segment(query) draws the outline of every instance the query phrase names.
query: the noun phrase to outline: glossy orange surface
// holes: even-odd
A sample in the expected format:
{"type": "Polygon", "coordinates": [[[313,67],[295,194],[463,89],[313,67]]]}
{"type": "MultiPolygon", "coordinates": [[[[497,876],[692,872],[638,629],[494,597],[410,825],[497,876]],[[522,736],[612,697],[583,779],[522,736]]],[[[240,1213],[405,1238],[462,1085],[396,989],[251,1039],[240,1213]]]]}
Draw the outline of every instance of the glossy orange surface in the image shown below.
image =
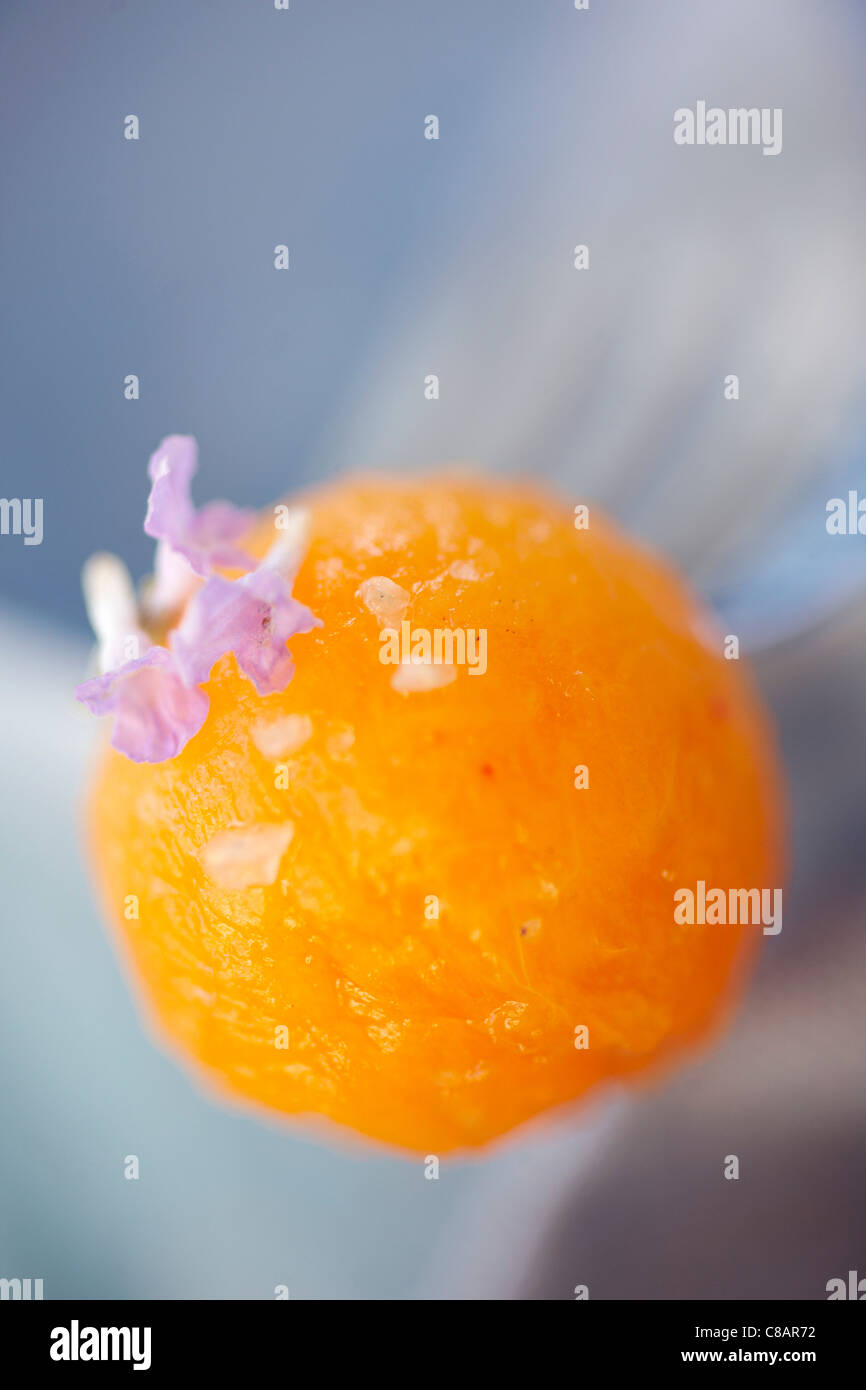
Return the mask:
{"type": "MultiPolygon", "coordinates": [[[[286,692],[261,698],[225,656],[210,678],[211,712],[203,729],[174,761],[148,767],[106,750],[88,801],[93,858],[107,910],[121,934],[149,1013],[174,1048],[217,1087],[277,1112],[323,1116],[364,1135],[426,1155],[479,1145],[608,1079],[654,1073],[656,1062],[699,1040],[725,1012],[761,927],[676,925],[672,894],[680,886],[769,887],[780,883],[780,800],[771,740],[741,662],[728,660],[678,578],[591,511],[589,530],[576,530],[570,507],[527,488],[442,475],[417,481],[343,481],[301,500],[311,508],[313,537],[294,589],[325,625],[289,643],[298,669],[286,692]],[[392,586],[362,586],[385,578],[408,593],[412,629],[484,628],[488,668],[482,676],[460,666],[450,684],[404,692],[390,684],[396,668],[380,662],[379,620],[357,591],[388,607],[392,586]],[[574,787],[578,766],[587,768],[588,787],[574,787]]],[[[253,544],[261,555],[275,534],[267,516],[253,544]]]]}

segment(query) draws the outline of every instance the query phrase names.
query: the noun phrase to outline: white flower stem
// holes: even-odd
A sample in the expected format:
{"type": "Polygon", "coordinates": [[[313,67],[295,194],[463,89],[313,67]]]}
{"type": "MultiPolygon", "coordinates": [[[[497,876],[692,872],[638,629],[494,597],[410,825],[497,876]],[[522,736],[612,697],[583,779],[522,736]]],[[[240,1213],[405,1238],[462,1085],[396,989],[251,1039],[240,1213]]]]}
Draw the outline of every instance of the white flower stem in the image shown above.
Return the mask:
{"type": "Polygon", "coordinates": [[[136,595],[129,571],[119,557],[103,552],[90,556],[82,570],[82,586],[88,618],[98,641],[98,656],[100,671],[104,673],[118,665],[123,658],[123,645],[133,638],[138,641],[140,655],[147,645],[147,640],[139,627],[136,595]]]}
{"type": "Polygon", "coordinates": [[[280,535],[270,548],[264,558],[263,564],[278,571],[288,582],[292,581],[298,572],[309,544],[310,514],[307,508],[296,508],[289,511],[287,525],[282,528],[280,535]]]}

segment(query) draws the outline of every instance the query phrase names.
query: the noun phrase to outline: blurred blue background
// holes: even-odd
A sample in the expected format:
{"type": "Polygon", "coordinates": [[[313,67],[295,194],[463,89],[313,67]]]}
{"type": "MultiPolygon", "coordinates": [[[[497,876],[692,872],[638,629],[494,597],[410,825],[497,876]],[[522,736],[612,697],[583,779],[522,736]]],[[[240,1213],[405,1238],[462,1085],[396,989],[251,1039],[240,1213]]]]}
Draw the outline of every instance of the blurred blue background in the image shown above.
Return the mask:
{"type": "MultiPolygon", "coordinates": [[[[341,1153],[211,1104],[146,1039],[98,920],[81,863],[76,811],[94,731],[68,699],[88,654],[77,576],[88,553],[108,547],[145,574],[153,549],[141,531],[148,456],[165,433],[195,433],[202,453],[196,496],[260,505],[299,485],[354,467],[419,468],[458,458],[542,478],[574,500],[596,499],[682,565],[752,650],[779,721],[793,780],[802,938],[826,877],[855,893],[865,798],[858,651],[866,540],[826,536],[825,501],[863,483],[866,436],[866,176],[862,85],[866,12],[856,0],[618,0],[577,13],[570,0],[294,1],[281,13],[268,0],[4,1],[0,14],[2,210],[2,496],[44,498],[44,544],[0,536],[2,848],[0,1275],[45,1278],[47,1297],[270,1297],[281,1282],[298,1297],[504,1296],[502,1267],[477,1270],[465,1244],[473,1213],[478,1247],[498,1232],[516,1281],[537,1257],[544,1206],[617,1127],[623,1101],[605,1097],[582,1123],[543,1127],[482,1162],[450,1164],[435,1184],[419,1168],[368,1150],[341,1153]],[[673,111],[705,98],[711,104],[784,108],[784,150],[678,148],[672,141],[673,111]],[[843,663],[848,697],[837,718],[820,706],[843,663]],[[125,1154],[140,1155],[141,1181],[123,1181],[125,1154]],[[274,245],[290,246],[291,270],[274,271],[274,245]],[[575,244],[590,246],[589,272],[572,268],[575,244]],[[723,399],[724,376],[740,375],[740,401],[723,399]],[[139,116],[140,140],[122,138],[127,114],[139,116]],[[140,400],[124,400],[124,378],[140,377],[140,400]],[[441,399],[425,400],[424,378],[439,375],[441,399]],[[439,116],[440,140],[424,140],[426,115],[439,116]]],[[[805,1259],[802,1288],[821,1284],[805,1259]]]]}

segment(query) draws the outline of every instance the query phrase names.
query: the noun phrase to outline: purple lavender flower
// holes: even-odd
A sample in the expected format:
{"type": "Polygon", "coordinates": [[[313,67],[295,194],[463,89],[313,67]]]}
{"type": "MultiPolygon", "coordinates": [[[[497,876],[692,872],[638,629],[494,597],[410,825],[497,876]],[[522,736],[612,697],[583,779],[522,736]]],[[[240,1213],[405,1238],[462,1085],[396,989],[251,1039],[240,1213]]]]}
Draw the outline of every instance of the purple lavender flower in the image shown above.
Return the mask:
{"type": "Polygon", "coordinates": [[[255,514],[226,502],[215,501],[196,511],[190,496],[190,482],[197,468],[197,445],[194,437],[173,435],[164,439],[149,461],[148,472],[152,482],[144,528],[146,534],[166,544],[185,558],[196,574],[207,577],[217,567],[235,568],[249,571],[256,563],[234,543],[250,528],[255,514]]]}
{"type": "Polygon", "coordinates": [[[257,570],[234,583],[216,575],[210,577],[191,601],[180,625],[171,636],[171,644],[179,669],[188,683],[197,684],[206,681],[216,660],[228,651],[233,651],[240,669],[252,681],[261,696],[284,690],[294,674],[294,663],[285,644],[292,636],[308,632],[321,623],[308,608],[292,596],[291,584],[277,568],[272,558],[266,559],[257,570]]]}
{"type": "Polygon", "coordinates": [[[191,437],[169,436],[150,459],[149,472],[152,482],[144,531],[158,539],[156,575],[145,596],[146,611],[157,615],[172,612],[187,603],[185,614],[170,638],[171,649],[149,644],[131,577],[120,559],[101,553],[86,563],[82,579],[88,613],[99,642],[99,661],[103,674],[78,686],[74,695],[96,715],[114,715],[112,746],[134,761],[154,763],[174,758],[205,723],[210,699],[201,688],[217,659],[231,650],[261,696],[285,689],[295,672],[286,644],[290,637],[322,625],[292,594],[291,586],[306,548],[308,516],[303,510],[290,513],[282,535],[256,570],[252,559],[233,544],[250,526],[254,514],[218,501],[196,512],[189,496],[190,482],[197,465],[197,445],[191,437]],[[234,583],[211,571],[221,566],[251,570],[234,583]],[[146,647],[144,655],[122,659],[146,647]]]}
{"type": "Polygon", "coordinates": [[[164,761],[175,757],[204,724],[209,708],[208,696],[195,686],[189,688],[184,682],[173,654],[163,647],[153,646],[145,654],[78,686],[74,696],[97,715],[114,714],[112,746],[134,761],[152,763],[164,761]]]}

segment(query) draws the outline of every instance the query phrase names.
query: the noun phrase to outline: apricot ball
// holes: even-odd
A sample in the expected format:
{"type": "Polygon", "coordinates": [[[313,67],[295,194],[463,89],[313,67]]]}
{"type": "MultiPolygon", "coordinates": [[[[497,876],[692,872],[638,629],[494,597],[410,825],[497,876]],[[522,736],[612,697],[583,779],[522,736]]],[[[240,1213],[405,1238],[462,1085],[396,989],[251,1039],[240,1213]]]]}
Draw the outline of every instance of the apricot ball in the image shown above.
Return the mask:
{"type": "MultiPolygon", "coordinates": [[[[606,1082],[655,1077],[661,1065],[712,1036],[726,1016],[762,935],[760,925],[675,921],[675,892],[701,882],[726,889],[777,887],[782,870],[782,804],[772,735],[741,660],[726,660],[722,637],[676,575],[592,509],[582,514],[535,489],[467,475],[343,480],[294,501],[310,509],[310,541],[293,590],[323,624],[289,643],[297,669],[285,692],[260,697],[229,654],[218,660],[205,687],[211,705],[204,725],[176,758],[140,765],[108,748],[101,757],[89,798],[90,841],[101,893],[160,1037],[220,1093],[285,1116],[312,1117],[420,1155],[476,1148],[606,1082]]],[[[268,512],[246,546],[260,558],[274,539],[274,513],[268,512]]]]}

